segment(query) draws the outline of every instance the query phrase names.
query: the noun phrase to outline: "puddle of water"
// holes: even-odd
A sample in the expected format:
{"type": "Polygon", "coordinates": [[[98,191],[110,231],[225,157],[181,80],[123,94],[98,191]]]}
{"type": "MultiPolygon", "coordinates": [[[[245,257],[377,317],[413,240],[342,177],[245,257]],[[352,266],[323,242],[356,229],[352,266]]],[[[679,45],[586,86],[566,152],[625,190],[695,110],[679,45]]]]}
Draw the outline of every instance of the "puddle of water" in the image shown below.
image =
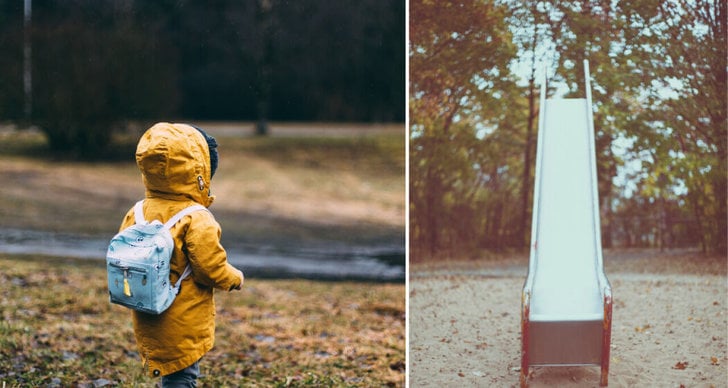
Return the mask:
{"type": "MultiPolygon", "coordinates": [[[[403,282],[405,278],[405,256],[403,247],[350,247],[346,249],[339,247],[324,249],[304,249],[288,252],[267,247],[256,247],[252,246],[240,247],[232,246],[227,249],[229,262],[244,271],[249,278],[303,278],[321,280],[351,280],[397,282],[403,282]]],[[[0,252],[8,254],[37,254],[103,260],[105,256],[108,240],[95,237],[16,229],[0,229],[0,252]]]]}

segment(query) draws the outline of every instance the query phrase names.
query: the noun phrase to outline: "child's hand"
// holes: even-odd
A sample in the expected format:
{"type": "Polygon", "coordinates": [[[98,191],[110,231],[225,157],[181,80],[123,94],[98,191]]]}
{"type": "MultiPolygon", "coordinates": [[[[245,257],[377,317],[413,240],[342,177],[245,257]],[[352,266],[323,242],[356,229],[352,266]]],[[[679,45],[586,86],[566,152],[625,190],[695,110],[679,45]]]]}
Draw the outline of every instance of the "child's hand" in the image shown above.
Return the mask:
{"type": "Polygon", "coordinates": [[[241,290],[242,286],[244,282],[244,275],[242,271],[238,270],[240,279],[240,282],[238,286],[233,289],[237,290],[241,290]]]}

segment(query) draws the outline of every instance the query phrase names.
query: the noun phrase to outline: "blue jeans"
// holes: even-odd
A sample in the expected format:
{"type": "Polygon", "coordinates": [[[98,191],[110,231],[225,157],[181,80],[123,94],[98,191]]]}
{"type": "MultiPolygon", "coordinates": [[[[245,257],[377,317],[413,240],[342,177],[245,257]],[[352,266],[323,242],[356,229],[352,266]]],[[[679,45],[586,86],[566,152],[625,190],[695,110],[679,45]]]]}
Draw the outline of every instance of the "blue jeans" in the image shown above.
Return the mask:
{"type": "Polygon", "coordinates": [[[163,388],[197,388],[197,379],[200,375],[199,360],[198,361],[189,366],[184,369],[162,377],[161,382],[163,388]]]}

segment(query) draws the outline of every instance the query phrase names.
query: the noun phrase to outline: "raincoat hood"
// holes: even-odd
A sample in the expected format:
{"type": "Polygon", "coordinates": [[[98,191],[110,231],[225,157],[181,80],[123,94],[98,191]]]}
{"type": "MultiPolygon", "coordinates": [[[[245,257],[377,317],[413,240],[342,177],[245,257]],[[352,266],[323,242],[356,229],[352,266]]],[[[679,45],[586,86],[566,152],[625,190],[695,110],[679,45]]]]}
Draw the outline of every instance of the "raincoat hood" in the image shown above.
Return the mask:
{"type": "Polygon", "coordinates": [[[207,207],[211,205],[214,200],[210,190],[211,172],[210,151],[204,135],[191,125],[161,122],[156,124],[147,130],[139,141],[136,152],[136,162],[142,174],[147,197],[156,197],[174,200],[186,200],[190,199],[207,207]]]}

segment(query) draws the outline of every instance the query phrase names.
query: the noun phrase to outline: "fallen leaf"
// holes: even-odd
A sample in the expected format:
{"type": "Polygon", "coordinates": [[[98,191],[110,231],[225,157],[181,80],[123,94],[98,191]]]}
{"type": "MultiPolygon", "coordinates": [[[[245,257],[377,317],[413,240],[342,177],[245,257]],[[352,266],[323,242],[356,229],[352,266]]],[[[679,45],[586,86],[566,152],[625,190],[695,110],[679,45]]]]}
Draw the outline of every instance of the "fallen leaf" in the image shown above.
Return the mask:
{"type": "Polygon", "coordinates": [[[645,331],[651,328],[651,325],[649,324],[647,324],[641,327],[635,327],[635,331],[640,333],[645,331]]]}
{"type": "Polygon", "coordinates": [[[687,368],[688,364],[688,362],[684,362],[678,361],[672,368],[672,369],[683,370],[687,368]]]}
{"type": "Polygon", "coordinates": [[[390,364],[390,369],[394,371],[403,372],[405,372],[406,368],[406,366],[405,362],[400,360],[392,364],[390,364]]]}

